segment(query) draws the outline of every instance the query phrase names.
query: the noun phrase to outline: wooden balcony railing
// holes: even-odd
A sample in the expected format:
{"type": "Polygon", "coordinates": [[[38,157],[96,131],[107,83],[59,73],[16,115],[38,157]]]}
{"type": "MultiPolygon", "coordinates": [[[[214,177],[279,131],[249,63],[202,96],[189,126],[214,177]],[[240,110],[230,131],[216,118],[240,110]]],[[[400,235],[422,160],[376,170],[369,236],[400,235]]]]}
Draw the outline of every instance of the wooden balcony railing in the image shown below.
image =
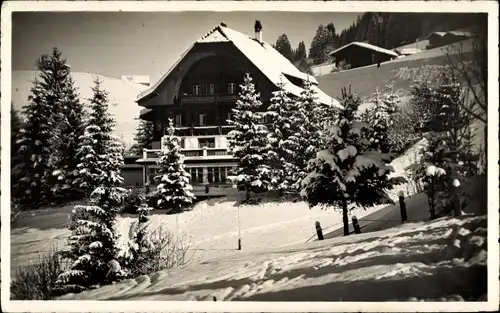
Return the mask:
{"type": "Polygon", "coordinates": [[[199,103],[216,102],[214,101],[223,102],[231,102],[236,101],[240,98],[238,94],[221,94],[219,95],[184,95],[180,97],[180,101],[182,104],[185,103],[199,103]]]}
{"type": "MultiPolygon", "coordinates": [[[[197,148],[195,149],[181,149],[182,154],[184,155],[186,159],[193,158],[205,157],[218,156],[229,156],[232,154],[225,148],[197,148]]],[[[143,159],[153,159],[158,158],[161,152],[161,149],[143,149],[143,159]]]]}

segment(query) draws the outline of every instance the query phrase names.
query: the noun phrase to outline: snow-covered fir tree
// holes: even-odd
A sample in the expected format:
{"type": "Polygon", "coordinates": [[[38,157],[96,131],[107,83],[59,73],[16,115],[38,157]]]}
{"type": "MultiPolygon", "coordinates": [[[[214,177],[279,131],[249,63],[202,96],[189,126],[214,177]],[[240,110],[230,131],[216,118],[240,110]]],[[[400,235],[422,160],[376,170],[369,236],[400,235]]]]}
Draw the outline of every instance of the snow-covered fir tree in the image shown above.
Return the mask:
{"type": "Polygon", "coordinates": [[[130,150],[131,153],[135,155],[142,155],[143,149],[151,148],[151,145],[153,140],[153,136],[154,126],[153,122],[145,120],[141,120],[134,136],[134,141],[135,141],[130,150]]]}
{"type": "Polygon", "coordinates": [[[388,178],[393,168],[385,163],[388,156],[370,148],[370,142],[364,138],[366,126],[356,114],[360,101],[358,97],[343,89],[341,103],[345,109],[333,111],[333,115],[330,119],[331,124],[325,131],[328,139],[324,150],[319,151],[314,159],[310,161],[309,168],[310,172],[302,182],[303,187],[301,194],[311,206],[320,205],[330,205],[341,208],[343,217],[344,235],[349,235],[349,228],[348,211],[358,206],[367,207],[377,204],[392,202],[387,194],[387,190],[391,189],[393,185],[402,182],[402,178],[388,178]]]}
{"type": "Polygon", "coordinates": [[[68,240],[69,249],[62,256],[72,261],[70,268],[59,275],[57,285],[61,292],[79,292],[86,289],[112,283],[124,278],[127,274],[120,263],[119,248],[117,244],[118,236],[115,227],[118,212],[128,191],[118,186],[122,183],[123,179],[120,175],[120,168],[123,164],[123,148],[116,140],[112,142],[98,159],[100,177],[92,177],[98,186],[90,195],[90,204],[86,206],[82,205],[76,206],[71,215],[69,228],[72,232],[68,240]]]}
{"type": "Polygon", "coordinates": [[[377,89],[373,96],[373,106],[366,110],[363,115],[363,122],[371,126],[372,131],[369,135],[368,139],[371,143],[371,148],[379,150],[383,153],[388,153],[392,151],[390,136],[389,137],[390,131],[394,124],[394,115],[398,112],[399,102],[399,97],[391,91],[387,93],[382,93],[377,89]]]}
{"type": "Polygon", "coordinates": [[[53,151],[51,161],[52,165],[55,169],[52,174],[54,177],[54,183],[51,187],[54,196],[61,201],[65,201],[78,198],[82,196],[80,189],[75,186],[74,182],[78,174],[77,166],[78,162],[76,155],[79,143],[79,138],[83,135],[85,127],[84,118],[84,107],[74,86],[74,82],[70,74],[70,67],[66,64],[66,60],[62,58],[61,52],[55,47],[51,55],[42,56],[40,60],[40,67],[44,69],[40,75],[42,79],[42,84],[53,93],[53,108],[57,113],[56,128],[53,134],[54,138],[53,151]]]}
{"type": "Polygon", "coordinates": [[[181,151],[179,137],[175,136],[175,130],[172,119],[170,119],[167,134],[163,140],[163,145],[161,154],[157,162],[158,166],[157,173],[159,175],[154,178],[158,183],[155,196],[157,200],[156,209],[168,210],[168,212],[173,214],[181,212],[192,204],[195,199],[190,182],[190,174],[186,171],[184,163],[184,157],[181,151]]]}
{"type": "Polygon", "coordinates": [[[132,239],[129,243],[128,250],[123,262],[126,266],[130,278],[146,274],[150,272],[149,269],[150,264],[149,260],[154,256],[151,255],[152,243],[149,237],[150,235],[148,230],[149,222],[149,216],[153,208],[144,203],[143,203],[137,208],[138,219],[133,232],[132,239]]]}
{"type": "Polygon", "coordinates": [[[262,123],[266,112],[262,112],[262,103],[260,100],[260,94],[256,91],[250,75],[246,74],[244,79],[244,83],[240,86],[241,90],[239,99],[236,103],[236,107],[232,110],[233,114],[231,120],[227,121],[236,128],[228,134],[230,148],[237,161],[237,166],[234,173],[230,178],[234,183],[238,189],[246,192],[246,200],[249,200],[251,192],[259,193],[271,190],[273,186],[271,168],[269,164],[274,155],[268,134],[268,128],[262,123]]]}
{"type": "Polygon", "coordinates": [[[273,180],[276,189],[281,191],[286,190],[298,190],[300,185],[300,176],[299,178],[300,169],[297,165],[297,158],[301,156],[297,153],[301,147],[301,141],[299,140],[305,117],[305,111],[299,107],[299,102],[293,100],[285,89],[285,84],[282,77],[278,85],[279,90],[273,93],[273,96],[270,101],[270,105],[266,114],[270,117],[271,124],[269,128],[269,133],[271,140],[272,148],[275,154],[271,155],[272,159],[271,164],[273,180]]]}
{"type": "Polygon", "coordinates": [[[413,96],[421,98],[414,101],[423,102],[427,101],[440,104],[436,107],[435,116],[430,117],[433,121],[431,130],[427,135],[429,143],[423,150],[423,154],[420,163],[410,166],[416,175],[420,179],[427,194],[431,219],[444,215],[461,214],[459,204],[455,203],[457,188],[454,184],[455,180],[460,182],[463,177],[472,176],[477,173],[477,165],[478,155],[471,148],[472,135],[470,130],[471,118],[464,110],[462,90],[459,83],[451,81],[435,87],[431,97],[427,94],[417,94],[413,96]]]}
{"type": "Polygon", "coordinates": [[[324,133],[325,123],[327,119],[325,117],[332,114],[329,107],[319,102],[316,92],[314,90],[310,81],[306,80],[303,86],[303,90],[298,98],[295,106],[297,110],[296,116],[302,118],[303,116],[302,126],[299,133],[292,137],[300,148],[296,152],[296,164],[299,170],[298,175],[301,181],[307,173],[306,170],[309,160],[315,157],[316,153],[323,149],[325,142],[324,133]]]}
{"type": "Polygon", "coordinates": [[[43,78],[52,76],[51,70],[46,69],[44,62],[45,58],[40,58],[38,65],[39,74],[35,77],[31,90],[31,94],[28,98],[28,104],[23,107],[23,114],[25,118],[25,123],[20,131],[18,143],[19,147],[18,152],[18,163],[13,167],[12,174],[15,178],[12,182],[12,186],[13,194],[18,197],[17,201],[24,206],[36,208],[53,200],[51,189],[53,181],[52,173],[54,169],[52,161],[54,142],[54,132],[58,124],[57,109],[58,97],[53,87],[43,78]]]}
{"type": "MultiPolygon", "coordinates": [[[[22,121],[18,113],[11,104],[11,168],[14,169],[18,168],[19,165],[22,160],[19,155],[19,142],[22,126],[22,121]]],[[[18,177],[17,176],[14,170],[11,173],[11,201],[16,202],[22,197],[23,191],[13,188],[18,177]]]]}
{"type": "Polygon", "coordinates": [[[75,157],[80,161],[78,165],[78,177],[75,178],[75,185],[84,190],[87,195],[93,192],[97,187],[102,185],[102,177],[111,171],[114,172],[119,172],[120,163],[123,162],[123,158],[119,141],[112,135],[115,123],[114,119],[108,111],[108,103],[107,92],[101,88],[101,83],[98,79],[94,81],[93,92],[93,96],[90,102],[90,112],[84,134],[80,137],[78,150],[75,157]]]}

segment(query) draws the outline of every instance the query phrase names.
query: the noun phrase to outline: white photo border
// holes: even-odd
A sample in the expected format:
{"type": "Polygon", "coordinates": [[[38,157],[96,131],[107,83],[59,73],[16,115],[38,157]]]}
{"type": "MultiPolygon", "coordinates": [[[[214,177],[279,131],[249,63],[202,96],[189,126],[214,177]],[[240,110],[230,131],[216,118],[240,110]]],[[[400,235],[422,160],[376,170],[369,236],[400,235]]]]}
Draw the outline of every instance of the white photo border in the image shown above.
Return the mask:
{"type": "Polygon", "coordinates": [[[499,305],[499,179],[498,78],[498,3],[493,1],[303,1],[110,1],[7,1],[2,3],[1,20],[1,125],[4,125],[1,132],[1,182],[1,219],[3,220],[1,232],[1,297],[2,311],[11,312],[205,312],[393,312],[438,311],[449,312],[496,311],[499,305]],[[338,12],[411,12],[488,13],[488,154],[488,258],[487,262],[488,280],[488,301],[480,302],[263,302],[201,301],[64,301],[10,301],[10,195],[10,135],[10,116],[12,67],[11,62],[12,24],[12,12],[28,12],[57,11],[80,12],[148,12],[215,11],[221,12],[238,11],[338,12]]]}

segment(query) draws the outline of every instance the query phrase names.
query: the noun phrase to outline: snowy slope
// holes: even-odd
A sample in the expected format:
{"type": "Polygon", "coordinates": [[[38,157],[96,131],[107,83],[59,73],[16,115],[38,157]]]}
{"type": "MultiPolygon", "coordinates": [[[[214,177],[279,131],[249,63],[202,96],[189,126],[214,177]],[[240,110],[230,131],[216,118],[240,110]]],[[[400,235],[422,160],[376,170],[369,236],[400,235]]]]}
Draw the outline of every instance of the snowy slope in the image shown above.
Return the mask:
{"type": "Polygon", "coordinates": [[[424,223],[407,224],[381,232],[376,232],[280,248],[242,252],[226,258],[156,273],[75,295],[71,294],[60,298],[66,300],[212,300],[215,296],[217,300],[272,301],[414,301],[420,300],[449,301],[476,300],[486,293],[486,217],[465,216],[459,219],[446,218],[424,223]]]}
{"type": "MultiPolygon", "coordinates": [[[[133,141],[133,137],[137,127],[140,109],[135,100],[138,94],[147,88],[147,86],[130,82],[116,78],[112,78],[92,73],[75,72],[70,74],[72,75],[81,97],[85,102],[92,97],[92,93],[93,81],[98,77],[102,82],[102,86],[109,94],[110,111],[115,117],[117,122],[115,135],[122,137],[127,145],[131,145],[133,141]]],[[[12,100],[15,108],[20,111],[27,102],[32,84],[31,82],[35,76],[35,71],[13,71],[12,76],[12,100]]]]}

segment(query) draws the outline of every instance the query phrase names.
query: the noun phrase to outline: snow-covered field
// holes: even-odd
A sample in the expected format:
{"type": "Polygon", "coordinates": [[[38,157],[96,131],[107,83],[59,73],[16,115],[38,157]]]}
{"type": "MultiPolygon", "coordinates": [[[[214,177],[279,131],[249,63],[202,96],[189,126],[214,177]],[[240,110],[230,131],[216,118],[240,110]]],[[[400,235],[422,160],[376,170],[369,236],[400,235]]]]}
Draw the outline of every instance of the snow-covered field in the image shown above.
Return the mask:
{"type": "MultiPolygon", "coordinates": [[[[268,202],[261,205],[235,207],[235,201],[224,199],[213,199],[198,203],[191,211],[176,215],[165,215],[158,211],[151,219],[151,228],[159,227],[183,238],[185,243],[190,245],[189,255],[194,263],[237,253],[238,225],[238,213],[239,217],[243,251],[284,246],[315,240],[316,235],[314,225],[315,221],[320,221],[325,234],[342,227],[340,211],[331,209],[309,208],[305,202],[286,202],[282,203],[268,202]]],[[[37,253],[49,251],[53,245],[63,247],[69,234],[66,228],[69,214],[75,205],[68,205],[61,208],[26,213],[11,228],[11,265],[15,266],[37,260],[37,253]]],[[[404,168],[412,162],[425,141],[421,141],[403,155],[392,162],[395,171],[394,175],[404,175],[404,168]]],[[[122,242],[126,241],[130,234],[130,228],[138,218],[123,216],[117,223],[122,242]]],[[[369,214],[385,208],[383,204],[366,210],[360,209],[352,212],[360,219],[369,214]]],[[[402,189],[407,195],[413,193],[407,185],[402,185],[391,192],[393,199],[397,201],[397,193],[402,189]]],[[[414,221],[427,219],[427,210],[423,208],[414,212],[414,221]]],[[[391,206],[395,211],[399,208],[391,206]]]]}
{"type": "Polygon", "coordinates": [[[214,296],[218,301],[229,300],[252,301],[344,301],[473,301],[485,296],[487,276],[486,267],[486,216],[468,216],[457,218],[445,218],[429,222],[412,223],[380,232],[375,232],[279,248],[239,252],[227,257],[160,272],[74,295],[70,294],[60,298],[66,300],[212,300],[214,296]]]}

